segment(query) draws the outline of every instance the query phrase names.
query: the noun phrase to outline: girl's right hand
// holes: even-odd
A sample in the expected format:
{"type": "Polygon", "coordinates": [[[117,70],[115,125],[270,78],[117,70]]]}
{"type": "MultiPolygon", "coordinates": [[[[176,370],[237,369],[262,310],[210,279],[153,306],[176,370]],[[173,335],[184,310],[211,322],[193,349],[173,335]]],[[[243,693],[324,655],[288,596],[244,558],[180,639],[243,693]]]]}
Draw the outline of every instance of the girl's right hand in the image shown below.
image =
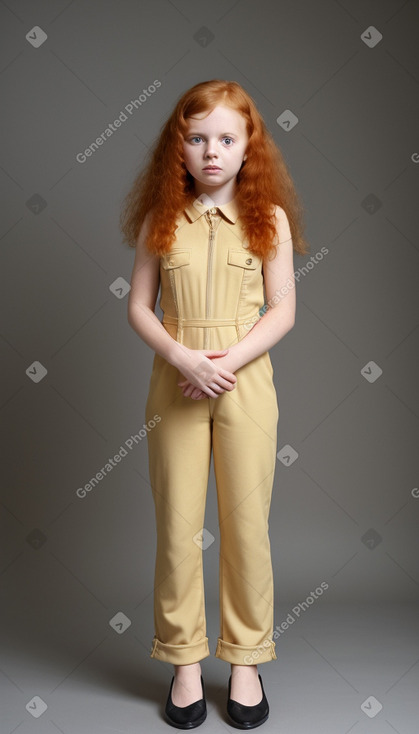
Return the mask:
{"type": "MultiPolygon", "coordinates": [[[[233,373],[213,363],[211,358],[224,356],[228,353],[229,349],[219,350],[199,350],[187,349],[185,358],[182,361],[182,365],[178,367],[179,371],[184,378],[183,385],[186,381],[200,390],[208,397],[215,398],[226,390],[234,390],[237,379],[233,373]]],[[[188,392],[192,398],[199,399],[199,395],[192,387],[188,392]]],[[[182,382],[178,382],[178,386],[182,386],[182,382]]]]}

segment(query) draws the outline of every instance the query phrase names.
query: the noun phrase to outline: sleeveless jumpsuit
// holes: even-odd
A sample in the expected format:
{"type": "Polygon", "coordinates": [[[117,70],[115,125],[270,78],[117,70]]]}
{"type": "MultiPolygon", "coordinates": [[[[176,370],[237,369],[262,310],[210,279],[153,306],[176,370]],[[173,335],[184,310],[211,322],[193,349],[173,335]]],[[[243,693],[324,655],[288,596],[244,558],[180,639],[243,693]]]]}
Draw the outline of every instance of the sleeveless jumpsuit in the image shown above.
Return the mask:
{"type": "MultiPolygon", "coordinates": [[[[268,520],[275,469],[279,411],[269,352],[265,352],[237,370],[235,388],[214,398],[193,399],[184,396],[177,383],[182,377],[180,371],[156,353],[154,358],[145,413],[146,420],[156,423],[147,433],[150,482],[155,506],[157,539],[154,592],[154,634],[150,657],[175,664],[192,664],[210,655],[206,630],[202,553],[209,536],[203,527],[206,497],[212,450],[216,483],[220,537],[219,574],[220,631],[214,656],[234,664],[257,664],[276,659],[273,631],[274,596],[268,520]]],[[[223,349],[233,345],[243,338],[254,324],[264,303],[262,258],[248,250],[240,223],[236,199],[216,207],[206,194],[202,194],[178,216],[175,245],[160,260],[162,325],[175,340],[191,349],[223,349]]]]}

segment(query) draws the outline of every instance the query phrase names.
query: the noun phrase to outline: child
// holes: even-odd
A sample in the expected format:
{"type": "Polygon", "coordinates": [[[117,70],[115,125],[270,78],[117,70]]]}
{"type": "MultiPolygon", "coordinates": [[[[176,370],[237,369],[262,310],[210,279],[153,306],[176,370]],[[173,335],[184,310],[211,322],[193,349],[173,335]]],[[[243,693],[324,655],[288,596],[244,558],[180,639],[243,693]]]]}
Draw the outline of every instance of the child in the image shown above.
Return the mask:
{"type": "Polygon", "coordinates": [[[165,711],[168,722],[179,728],[194,728],[206,719],[206,703],[200,661],[210,654],[206,632],[202,562],[202,552],[211,536],[203,526],[210,459],[213,451],[220,534],[220,631],[215,656],[231,664],[227,704],[228,715],[238,728],[254,728],[268,719],[269,708],[256,664],[276,659],[273,631],[273,581],[268,522],[276,458],[278,409],[269,350],[290,331],[295,322],[294,251],[304,255],[307,250],[302,234],[302,210],[291,176],[251,97],[238,83],[212,79],[195,85],[180,98],[161,132],[147,163],[126,197],[120,225],[127,243],[136,248],[128,306],[128,322],[155,353],[145,413],[152,426],[148,433],[149,471],[156,515],[157,542],[154,595],[154,637],[150,656],[175,665],[165,711]],[[162,321],[153,313],[160,284],[162,321]]]}

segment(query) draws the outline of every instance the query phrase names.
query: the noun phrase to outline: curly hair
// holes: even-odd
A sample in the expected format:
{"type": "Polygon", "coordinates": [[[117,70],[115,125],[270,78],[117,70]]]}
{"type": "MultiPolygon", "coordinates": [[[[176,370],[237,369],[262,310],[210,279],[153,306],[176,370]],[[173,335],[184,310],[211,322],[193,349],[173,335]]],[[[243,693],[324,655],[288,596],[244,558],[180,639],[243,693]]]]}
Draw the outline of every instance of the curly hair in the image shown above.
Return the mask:
{"type": "Polygon", "coordinates": [[[250,250],[262,256],[273,256],[275,252],[274,240],[276,234],[274,204],[282,207],[288,218],[294,249],[300,255],[307,254],[308,246],[303,236],[303,209],[292,178],[282,155],[249,94],[237,82],[216,79],[196,84],[181,96],[147,156],[146,162],[123,201],[120,217],[120,228],[128,245],[135,248],[141,227],[148,213],[149,226],[145,245],[150,252],[161,255],[169,251],[175,239],[176,220],[181,212],[195,199],[194,180],[185,165],[183,155],[184,137],[187,133],[187,118],[198,113],[210,112],[218,105],[227,106],[239,112],[245,119],[248,138],[246,150],[247,157],[236,177],[236,199],[240,215],[240,221],[250,250]]]}

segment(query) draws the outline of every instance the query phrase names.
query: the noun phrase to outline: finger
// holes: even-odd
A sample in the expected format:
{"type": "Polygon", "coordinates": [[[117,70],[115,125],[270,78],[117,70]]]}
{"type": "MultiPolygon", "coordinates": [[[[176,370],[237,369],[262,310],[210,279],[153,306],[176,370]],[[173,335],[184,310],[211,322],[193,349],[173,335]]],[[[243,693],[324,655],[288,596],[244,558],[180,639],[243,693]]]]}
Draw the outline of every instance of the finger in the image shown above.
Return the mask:
{"type": "Polygon", "coordinates": [[[216,398],[220,395],[211,388],[207,387],[204,391],[208,397],[215,398],[216,398]]]}
{"type": "Polygon", "coordinates": [[[236,383],[237,382],[237,378],[235,374],[225,370],[221,370],[219,374],[221,378],[230,382],[236,383]]]}
{"type": "Polygon", "coordinates": [[[221,384],[214,382],[212,383],[211,384],[211,388],[219,394],[224,391],[224,388],[221,384]]]}
{"type": "Polygon", "coordinates": [[[196,389],[192,392],[190,397],[196,400],[202,399],[206,397],[207,397],[203,391],[198,388],[194,388],[196,389]]]}
{"type": "Polygon", "coordinates": [[[232,390],[234,389],[236,385],[236,381],[234,381],[234,382],[222,377],[223,376],[219,375],[217,384],[220,387],[224,390],[232,390]]]}
{"type": "Polygon", "coordinates": [[[222,350],[204,350],[204,355],[208,357],[214,357],[224,355],[229,351],[229,349],[226,349],[222,350]]]}

